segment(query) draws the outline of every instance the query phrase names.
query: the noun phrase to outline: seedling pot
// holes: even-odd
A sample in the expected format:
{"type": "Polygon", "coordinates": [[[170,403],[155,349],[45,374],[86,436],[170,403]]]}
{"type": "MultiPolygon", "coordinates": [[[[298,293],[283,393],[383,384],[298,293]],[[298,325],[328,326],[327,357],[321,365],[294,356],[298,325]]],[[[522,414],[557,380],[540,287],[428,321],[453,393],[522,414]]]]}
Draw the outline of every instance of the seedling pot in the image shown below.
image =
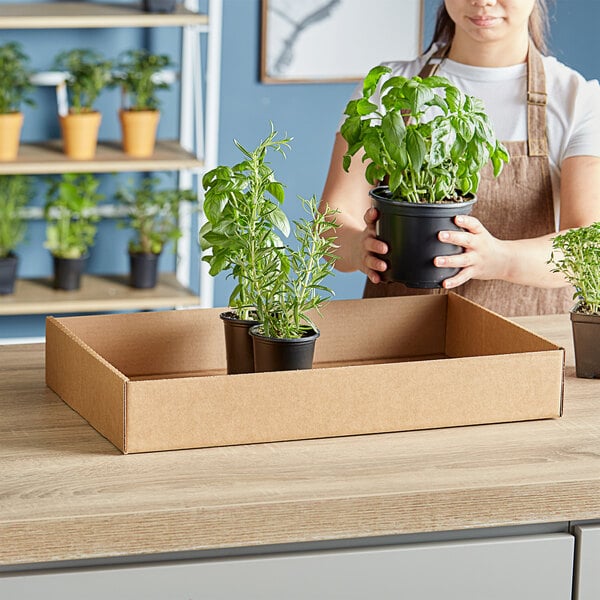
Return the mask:
{"type": "Polygon", "coordinates": [[[229,374],[253,373],[255,369],[254,366],[254,353],[252,339],[249,334],[249,329],[259,323],[255,320],[245,320],[239,319],[235,312],[229,311],[220,314],[224,327],[226,350],[227,372],[229,374]]]}
{"type": "Polygon", "coordinates": [[[572,326],[576,367],[576,376],[582,378],[600,378],[600,315],[591,315],[578,312],[578,304],[571,310],[570,315],[572,326]]]}
{"type": "Polygon", "coordinates": [[[16,278],[18,262],[18,258],[14,253],[10,253],[5,257],[0,259],[0,295],[7,295],[13,293],[16,278]]]}
{"type": "Polygon", "coordinates": [[[463,250],[460,246],[440,242],[437,237],[439,232],[445,230],[461,230],[454,222],[454,216],[470,214],[477,197],[463,202],[436,204],[422,204],[391,200],[387,186],[380,186],[370,192],[374,206],[378,211],[380,216],[377,222],[377,237],[388,245],[388,253],[380,257],[387,263],[388,268],[382,275],[383,280],[389,282],[400,282],[412,288],[440,288],[444,280],[456,274],[459,269],[435,267],[433,260],[436,256],[460,254],[463,250]]]}
{"type": "Polygon", "coordinates": [[[137,289],[151,289],[155,287],[157,283],[158,261],[161,254],[147,253],[134,253],[130,252],[130,286],[137,289]]]}
{"type": "Polygon", "coordinates": [[[101,122],[101,113],[94,111],[84,113],[74,114],[70,114],[66,116],[60,116],[60,124],[63,141],[64,153],[70,158],[76,160],[89,160],[94,158],[96,153],[99,129],[101,122]]]}
{"type": "Polygon", "coordinates": [[[118,113],[121,126],[123,149],[126,154],[133,157],[143,158],[152,156],[154,152],[158,124],[160,117],[159,111],[153,110],[138,111],[130,110],[122,110],[118,113]]]}
{"type": "Polygon", "coordinates": [[[81,286],[81,276],[84,270],[87,256],[72,259],[53,256],[54,266],[54,288],[67,291],[78,290],[81,286]]]}
{"type": "Polygon", "coordinates": [[[23,113],[19,112],[0,114],[0,161],[12,161],[17,159],[19,147],[21,131],[24,119],[23,113]]]}
{"type": "Polygon", "coordinates": [[[251,328],[249,333],[252,338],[254,351],[254,366],[255,372],[263,372],[312,369],[315,344],[320,332],[311,329],[302,338],[286,339],[267,337],[260,332],[260,325],[251,328]]]}
{"type": "Polygon", "coordinates": [[[152,13],[171,13],[175,11],[176,5],[176,0],[144,0],[143,5],[145,11],[152,13]]]}

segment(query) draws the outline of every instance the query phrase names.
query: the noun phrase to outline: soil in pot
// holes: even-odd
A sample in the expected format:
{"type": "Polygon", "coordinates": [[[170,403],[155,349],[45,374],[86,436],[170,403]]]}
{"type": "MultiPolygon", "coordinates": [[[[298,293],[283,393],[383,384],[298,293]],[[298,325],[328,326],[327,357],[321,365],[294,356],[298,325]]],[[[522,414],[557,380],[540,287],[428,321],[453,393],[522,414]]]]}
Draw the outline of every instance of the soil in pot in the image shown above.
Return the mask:
{"type": "Polygon", "coordinates": [[[14,293],[14,287],[16,278],[18,262],[18,258],[15,254],[11,253],[5,257],[0,259],[0,295],[6,295],[14,293]]]}
{"type": "Polygon", "coordinates": [[[226,349],[227,369],[228,374],[254,373],[254,355],[252,339],[249,334],[250,327],[257,325],[258,321],[254,320],[243,320],[238,318],[236,313],[232,311],[228,311],[220,314],[224,327],[226,349]]]}
{"type": "Polygon", "coordinates": [[[150,289],[156,287],[158,270],[158,261],[161,254],[147,253],[130,253],[130,286],[137,289],[150,289]]]}
{"type": "Polygon", "coordinates": [[[0,161],[12,161],[17,159],[20,142],[20,136],[24,118],[23,113],[19,112],[12,113],[0,114],[0,161]]]}
{"type": "Polygon", "coordinates": [[[176,0],[144,0],[143,5],[145,11],[152,13],[173,13],[175,10],[177,4],[176,0]]]}
{"type": "Polygon", "coordinates": [[[575,352],[576,372],[577,377],[584,378],[600,378],[600,315],[590,314],[586,314],[578,311],[578,305],[571,310],[570,314],[572,325],[574,348],[575,352]]]}
{"type": "Polygon", "coordinates": [[[74,259],[62,258],[53,256],[54,266],[54,288],[67,291],[78,290],[81,286],[81,276],[84,270],[87,257],[83,257],[74,259]]]}
{"type": "Polygon", "coordinates": [[[462,247],[438,241],[438,233],[443,230],[461,230],[454,222],[454,217],[460,214],[469,214],[477,198],[461,202],[434,204],[421,204],[390,200],[388,188],[381,185],[370,192],[374,206],[379,211],[380,217],[377,223],[377,237],[387,243],[389,249],[387,254],[380,257],[388,264],[388,268],[382,275],[383,280],[403,283],[409,287],[418,288],[440,288],[444,280],[456,274],[458,269],[436,267],[433,262],[435,257],[462,253],[462,247]]]}
{"type": "Polygon", "coordinates": [[[310,330],[301,338],[285,339],[267,337],[260,333],[260,325],[250,329],[250,336],[252,337],[254,353],[254,372],[263,372],[312,369],[315,344],[320,334],[318,331],[310,330]]]}

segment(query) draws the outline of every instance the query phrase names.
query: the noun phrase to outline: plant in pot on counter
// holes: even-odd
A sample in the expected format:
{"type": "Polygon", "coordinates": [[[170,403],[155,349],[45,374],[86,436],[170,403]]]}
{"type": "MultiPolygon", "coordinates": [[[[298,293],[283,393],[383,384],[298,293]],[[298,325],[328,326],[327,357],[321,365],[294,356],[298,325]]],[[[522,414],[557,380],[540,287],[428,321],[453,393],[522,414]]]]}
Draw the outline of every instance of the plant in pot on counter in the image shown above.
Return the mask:
{"type": "Polygon", "coordinates": [[[159,177],[148,177],[141,180],[139,186],[120,189],[117,193],[117,200],[123,205],[128,216],[128,225],[135,234],[129,245],[130,267],[130,286],[141,289],[155,288],[157,282],[158,260],[165,246],[170,242],[175,242],[183,235],[178,225],[178,217],[181,204],[185,202],[195,202],[196,197],[193,191],[174,188],[161,188],[159,177]]]}
{"type": "Polygon", "coordinates": [[[96,231],[96,223],[99,219],[97,212],[97,204],[105,197],[98,192],[99,180],[91,174],[64,174],[60,179],[51,181],[48,187],[44,215],[47,222],[47,230],[45,246],[52,254],[54,267],[54,288],[65,290],[75,290],[80,288],[81,280],[89,250],[94,242],[96,231]]]}
{"type": "Polygon", "coordinates": [[[366,180],[376,187],[369,193],[380,215],[377,225],[378,237],[387,243],[389,251],[383,258],[389,266],[382,278],[387,281],[399,281],[410,287],[439,288],[443,280],[455,274],[458,270],[434,267],[433,257],[461,252],[460,247],[438,241],[437,235],[440,230],[460,229],[453,222],[457,214],[468,214],[476,200],[481,171],[491,159],[494,176],[498,176],[509,157],[503,145],[497,141],[481,100],[464,94],[443,77],[435,76],[424,78],[388,77],[392,69],[384,65],[372,69],[364,80],[362,98],[351,100],[344,109],[347,117],[341,128],[341,133],[349,146],[343,160],[344,170],[349,171],[352,156],[362,149],[366,163],[366,180]],[[381,106],[372,102],[377,91],[381,106]]]}
{"type": "Polygon", "coordinates": [[[118,62],[118,71],[113,80],[113,84],[121,86],[123,94],[123,107],[119,112],[123,141],[123,149],[126,154],[136,157],[147,157],[153,154],[155,145],[157,129],[160,116],[157,91],[171,87],[162,71],[173,64],[167,55],[154,54],[144,49],[129,50],[121,56],[118,62]]]}
{"type": "Polygon", "coordinates": [[[27,67],[29,58],[22,50],[21,45],[13,41],[0,46],[0,72],[2,79],[0,86],[0,161],[12,161],[17,158],[20,141],[20,134],[24,118],[21,108],[22,104],[34,104],[29,95],[33,89],[30,79],[31,73],[27,67]]]}
{"type": "Polygon", "coordinates": [[[73,49],[59,54],[55,60],[55,67],[68,73],[66,81],[70,104],[67,115],[59,115],[65,154],[70,158],[78,160],[88,160],[94,158],[96,150],[101,119],[101,114],[94,109],[94,105],[102,90],[110,84],[112,63],[97,52],[89,49],[73,49]]]}
{"type": "Polygon", "coordinates": [[[275,246],[268,249],[265,256],[266,276],[257,299],[256,310],[260,323],[251,327],[250,332],[253,341],[255,372],[303,369],[312,368],[315,343],[320,333],[311,318],[311,311],[317,311],[333,295],[333,291],[324,284],[325,278],[333,273],[335,239],[330,232],[338,226],[332,218],[336,211],[328,209],[323,213],[318,212],[316,199],[314,195],[310,200],[301,199],[303,206],[309,217],[294,221],[294,234],[297,244],[294,248],[287,246],[275,246]]]}
{"type": "Polygon", "coordinates": [[[256,308],[261,292],[265,287],[272,260],[279,261],[280,257],[269,254],[268,250],[283,245],[279,234],[286,237],[290,230],[289,222],[281,207],[284,201],[284,187],[276,178],[273,170],[267,162],[268,151],[274,151],[284,156],[285,149],[289,147],[290,138],[278,138],[276,131],[271,126],[271,133],[252,150],[248,150],[237,141],[233,142],[245,158],[233,167],[220,166],[207,173],[203,178],[202,184],[205,192],[203,210],[206,221],[200,231],[200,243],[203,253],[203,260],[209,264],[212,277],[224,271],[234,280],[235,284],[228,303],[231,310],[220,314],[224,324],[228,374],[254,372],[252,341],[248,334],[249,328],[257,323],[256,308]]]}
{"type": "Polygon", "coordinates": [[[600,221],[586,227],[572,229],[556,236],[553,240],[553,251],[550,261],[554,266],[553,272],[560,272],[575,289],[574,298],[578,301],[570,312],[573,334],[577,376],[584,378],[600,378],[600,221]]]}
{"type": "Polygon", "coordinates": [[[33,196],[32,183],[29,177],[22,175],[5,175],[0,177],[0,295],[12,294],[17,274],[18,258],[14,251],[25,235],[26,226],[22,213],[23,208],[29,203],[33,196]]]}

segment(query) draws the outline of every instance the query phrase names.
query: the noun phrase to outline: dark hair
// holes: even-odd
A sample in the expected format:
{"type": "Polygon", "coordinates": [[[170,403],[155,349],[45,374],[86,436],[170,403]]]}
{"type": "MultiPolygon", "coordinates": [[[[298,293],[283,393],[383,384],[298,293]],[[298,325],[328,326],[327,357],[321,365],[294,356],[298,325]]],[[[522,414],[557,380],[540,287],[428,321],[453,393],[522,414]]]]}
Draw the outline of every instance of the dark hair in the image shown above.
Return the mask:
{"type": "MultiPolygon", "coordinates": [[[[548,50],[547,43],[547,38],[549,26],[548,17],[548,7],[547,0],[536,0],[533,10],[529,18],[529,34],[534,44],[542,54],[547,54],[548,50]]],[[[429,48],[435,43],[447,44],[451,43],[455,32],[455,26],[446,9],[445,4],[443,0],[438,10],[434,32],[431,44],[429,48]]]]}

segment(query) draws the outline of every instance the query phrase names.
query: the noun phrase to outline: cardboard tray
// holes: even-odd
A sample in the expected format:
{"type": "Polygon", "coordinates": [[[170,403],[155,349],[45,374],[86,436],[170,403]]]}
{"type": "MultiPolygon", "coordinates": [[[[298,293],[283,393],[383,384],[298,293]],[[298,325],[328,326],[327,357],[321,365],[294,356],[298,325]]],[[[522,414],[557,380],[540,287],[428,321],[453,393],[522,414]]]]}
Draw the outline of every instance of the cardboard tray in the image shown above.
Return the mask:
{"type": "Polygon", "coordinates": [[[219,314],[224,308],[46,319],[46,384],[123,453],[128,453],[398,431],[560,417],[562,413],[564,350],[539,336],[455,294],[330,302],[317,322],[322,334],[317,343],[314,370],[234,375],[226,375],[224,338],[219,314]]]}

